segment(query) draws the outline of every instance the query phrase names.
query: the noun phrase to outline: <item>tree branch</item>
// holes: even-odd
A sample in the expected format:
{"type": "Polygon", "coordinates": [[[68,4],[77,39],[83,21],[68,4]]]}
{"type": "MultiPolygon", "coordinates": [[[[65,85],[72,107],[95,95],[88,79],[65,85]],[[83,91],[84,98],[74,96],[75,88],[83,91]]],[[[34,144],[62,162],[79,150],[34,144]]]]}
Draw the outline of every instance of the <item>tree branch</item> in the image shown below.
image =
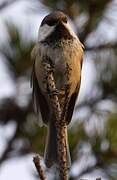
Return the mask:
{"type": "Polygon", "coordinates": [[[34,157],[33,160],[34,163],[38,174],[41,180],[46,180],[43,169],[42,168],[40,164],[40,159],[41,159],[39,155],[38,155],[34,157]]]}

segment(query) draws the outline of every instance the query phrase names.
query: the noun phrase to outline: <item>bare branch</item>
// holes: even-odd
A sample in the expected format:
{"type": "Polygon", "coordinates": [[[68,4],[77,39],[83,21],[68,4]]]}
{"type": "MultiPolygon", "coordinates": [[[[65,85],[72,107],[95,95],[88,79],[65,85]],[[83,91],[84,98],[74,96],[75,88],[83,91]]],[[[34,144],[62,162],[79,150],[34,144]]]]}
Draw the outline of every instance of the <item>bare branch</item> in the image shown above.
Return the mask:
{"type": "Polygon", "coordinates": [[[40,164],[40,159],[41,159],[39,155],[38,155],[34,157],[33,160],[34,163],[39,176],[41,180],[46,180],[43,169],[42,168],[40,164]]]}

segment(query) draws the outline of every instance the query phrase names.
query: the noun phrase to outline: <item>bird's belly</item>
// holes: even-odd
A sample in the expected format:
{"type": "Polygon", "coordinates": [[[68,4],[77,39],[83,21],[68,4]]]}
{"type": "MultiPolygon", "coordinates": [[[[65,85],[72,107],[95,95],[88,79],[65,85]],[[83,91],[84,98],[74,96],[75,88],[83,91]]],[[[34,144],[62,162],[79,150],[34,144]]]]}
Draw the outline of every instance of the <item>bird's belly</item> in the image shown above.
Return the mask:
{"type": "Polygon", "coordinates": [[[66,82],[65,74],[66,70],[66,65],[64,61],[62,61],[63,59],[62,57],[62,59],[55,61],[55,65],[54,68],[55,66],[54,71],[54,77],[56,84],[56,88],[59,90],[63,88],[66,82]]]}
{"type": "MultiPolygon", "coordinates": [[[[60,90],[64,87],[65,83],[65,65],[59,62],[55,64],[54,63],[54,67],[53,74],[56,86],[57,89],[60,90]]],[[[38,57],[35,64],[35,66],[36,74],[39,86],[43,93],[44,91],[46,94],[47,90],[45,75],[45,70],[43,66],[43,64],[39,59],[38,57]]]]}
{"type": "Polygon", "coordinates": [[[56,84],[57,89],[61,90],[61,89],[63,90],[66,86],[67,84],[70,88],[70,94],[72,94],[75,90],[77,86],[80,81],[81,70],[81,66],[80,63],[76,57],[72,57],[72,54],[71,57],[70,55],[68,59],[68,56],[60,59],[55,62],[55,67],[54,76],[56,84]]]}

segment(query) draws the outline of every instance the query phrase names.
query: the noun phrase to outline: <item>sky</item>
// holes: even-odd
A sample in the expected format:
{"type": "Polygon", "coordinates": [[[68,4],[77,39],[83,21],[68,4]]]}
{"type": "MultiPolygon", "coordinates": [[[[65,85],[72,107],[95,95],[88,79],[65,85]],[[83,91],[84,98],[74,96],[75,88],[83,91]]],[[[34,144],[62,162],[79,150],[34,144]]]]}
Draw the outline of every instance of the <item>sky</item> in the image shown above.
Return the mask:
{"type": "Polygon", "coordinates": [[[18,158],[14,158],[5,162],[2,166],[0,170],[0,180],[9,180],[7,179],[14,180],[35,180],[34,175],[35,171],[36,171],[32,160],[33,156],[34,155],[29,155],[27,156],[18,158]]]}

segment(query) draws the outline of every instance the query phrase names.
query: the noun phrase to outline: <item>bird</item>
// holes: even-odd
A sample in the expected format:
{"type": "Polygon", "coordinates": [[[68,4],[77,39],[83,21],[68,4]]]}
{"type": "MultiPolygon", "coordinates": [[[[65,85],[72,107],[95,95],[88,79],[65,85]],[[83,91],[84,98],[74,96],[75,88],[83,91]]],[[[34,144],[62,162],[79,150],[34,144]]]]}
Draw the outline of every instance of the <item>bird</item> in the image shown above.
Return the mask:
{"type": "MultiPolygon", "coordinates": [[[[84,51],[84,47],[75,33],[71,27],[69,22],[68,17],[64,12],[58,10],[51,13],[44,17],[39,28],[38,35],[38,40],[33,49],[31,53],[31,57],[33,61],[32,75],[31,82],[33,90],[32,94],[34,106],[38,117],[41,115],[42,121],[48,128],[47,138],[45,147],[44,160],[47,167],[49,168],[54,165],[58,165],[57,144],[57,132],[55,124],[55,115],[51,104],[50,97],[45,81],[45,70],[43,64],[46,58],[49,61],[52,67],[53,73],[54,78],[56,86],[56,92],[58,96],[59,101],[62,111],[64,106],[66,106],[65,113],[65,120],[68,126],[71,121],[76,101],[79,92],[81,81],[81,74],[83,59],[84,51]],[[66,93],[66,88],[67,90],[68,93],[66,93]],[[66,98],[67,100],[67,106],[66,103],[66,98]]],[[[70,167],[70,157],[68,141],[67,142],[67,166],[70,167]]],[[[66,134],[67,137],[67,131],[66,134]]]]}

